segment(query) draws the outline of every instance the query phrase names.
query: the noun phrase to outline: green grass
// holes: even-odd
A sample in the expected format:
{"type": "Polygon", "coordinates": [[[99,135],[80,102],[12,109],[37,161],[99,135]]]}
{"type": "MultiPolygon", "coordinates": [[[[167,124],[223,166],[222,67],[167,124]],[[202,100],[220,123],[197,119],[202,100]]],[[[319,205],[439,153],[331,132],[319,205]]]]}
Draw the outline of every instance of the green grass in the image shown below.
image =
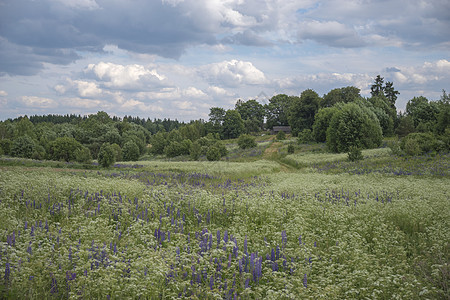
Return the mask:
{"type": "Polygon", "coordinates": [[[363,151],[364,159],[361,163],[349,163],[345,155],[323,153],[322,145],[298,145],[294,155],[284,155],[285,142],[269,158],[256,160],[240,152],[240,161],[198,162],[157,160],[133,162],[139,168],[117,168],[87,170],[50,166],[12,164],[0,166],[0,287],[0,298],[104,298],[108,295],[116,299],[128,298],[171,299],[175,298],[226,299],[229,295],[247,299],[448,299],[450,232],[450,182],[448,174],[432,175],[430,169],[448,166],[448,155],[396,159],[385,148],[363,151]],[[394,168],[429,170],[416,174],[380,172],[389,163],[394,168]],[[224,242],[225,230],[228,235],[228,243],[224,242]],[[371,171],[356,173],[354,169],[371,171]]]}

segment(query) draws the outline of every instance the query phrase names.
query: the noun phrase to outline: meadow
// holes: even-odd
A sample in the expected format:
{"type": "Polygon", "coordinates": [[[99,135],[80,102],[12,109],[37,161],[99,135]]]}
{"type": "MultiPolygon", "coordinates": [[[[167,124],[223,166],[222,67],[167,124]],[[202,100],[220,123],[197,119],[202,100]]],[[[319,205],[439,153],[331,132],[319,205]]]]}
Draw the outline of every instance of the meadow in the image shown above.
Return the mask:
{"type": "Polygon", "coordinates": [[[364,151],[365,160],[350,163],[345,155],[324,153],[319,146],[307,145],[297,146],[295,154],[284,153],[287,141],[278,144],[273,154],[267,151],[273,143],[263,142],[253,151],[240,151],[232,144],[229,156],[218,162],[153,160],[117,164],[109,169],[27,161],[0,160],[0,298],[147,299],[449,299],[450,201],[449,156],[395,157],[385,148],[364,151]]]}

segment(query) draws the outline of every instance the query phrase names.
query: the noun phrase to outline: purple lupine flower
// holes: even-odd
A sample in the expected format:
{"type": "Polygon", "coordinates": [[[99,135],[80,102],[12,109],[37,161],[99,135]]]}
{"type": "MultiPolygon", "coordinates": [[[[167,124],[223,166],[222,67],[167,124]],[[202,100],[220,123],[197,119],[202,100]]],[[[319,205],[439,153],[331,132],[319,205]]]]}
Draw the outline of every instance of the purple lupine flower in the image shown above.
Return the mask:
{"type": "Polygon", "coordinates": [[[317,242],[315,240],[314,244],[314,247],[317,247],[317,242]]]}
{"type": "Polygon", "coordinates": [[[303,283],[304,287],[307,288],[307,274],[306,273],[304,274],[303,283]]]}
{"type": "Polygon", "coordinates": [[[213,275],[211,275],[210,280],[210,281],[209,285],[211,290],[213,290],[214,284],[214,279],[213,275]]]}
{"type": "Polygon", "coordinates": [[[250,278],[247,278],[246,282],[245,280],[245,288],[246,290],[249,286],[250,278]]]}
{"type": "Polygon", "coordinates": [[[225,229],[224,238],[225,243],[228,243],[228,231],[226,230],[225,229]]]}
{"type": "Polygon", "coordinates": [[[52,276],[52,279],[50,292],[53,294],[57,293],[58,291],[57,282],[55,278],[55,277],[52,276]]]}
{"type": "Polygon", "coordinates": [[[10,263],[6,262],[5,267],[5,277],[4,275],[5,281],[9,281],[10,271],[10,263]]]}
{"type": "Polygon", "coordinates": [[[282,248],[284,249],[286,247],[287,239],[286,231],[284,229],[282,232],[282,248]]]}
{"type": "Polygon", "coordinates": [[[299,244],[301,247],[302,243],[302,236],[300,235],[298,239],[299,240],[299,244]]]}

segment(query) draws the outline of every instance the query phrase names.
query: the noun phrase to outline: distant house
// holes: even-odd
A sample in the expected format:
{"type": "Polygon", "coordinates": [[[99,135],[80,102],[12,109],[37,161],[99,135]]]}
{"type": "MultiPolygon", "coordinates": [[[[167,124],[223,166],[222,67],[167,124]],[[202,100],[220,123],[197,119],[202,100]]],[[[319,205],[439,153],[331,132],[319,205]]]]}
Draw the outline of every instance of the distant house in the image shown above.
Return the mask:
{"type": "Polygon", "coordinates": [[[271,134],[275,135],[279,132],[282,131],[286,133],[286,134],[290,134],[291,132],[291,127],[289,126],[274,126],[271,132],[271,134]]]}

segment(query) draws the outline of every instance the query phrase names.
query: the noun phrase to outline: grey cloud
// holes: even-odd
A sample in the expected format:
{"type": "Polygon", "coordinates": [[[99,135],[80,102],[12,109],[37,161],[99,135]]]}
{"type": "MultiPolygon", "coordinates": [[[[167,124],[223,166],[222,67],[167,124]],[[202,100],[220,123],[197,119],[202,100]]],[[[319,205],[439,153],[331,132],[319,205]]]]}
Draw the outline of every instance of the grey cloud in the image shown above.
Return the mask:
{"type": "Polygon", "coordinates": [[[393,73],[397,72],[401,72],[401,70],[395,67],[387,67],[385,70],[390,73],[393,72],[393,73]]]}
{"type": "Polygon", "coordinates": [[[262,47],[274,45],[271,42],[257,35],[253,32],[249,30],[245,30],[247,31],[237,33],[237,34],[227,37],[222,40],[222,43],[227,44],[235,44],[249,46],[255,46],[262,47]]]}
{"type": "Polygon", "coordinates": [[[354,29],[344,24],[334,21],[330,21],[322,22],[314,20],[312,21],[308,21],[301,23],[298,33],[298,37],[300,41],[307,39],[312,40],[329,46],[336,47],[351,48],[364,46],[365,42],[361,38],[354,29]]]}

